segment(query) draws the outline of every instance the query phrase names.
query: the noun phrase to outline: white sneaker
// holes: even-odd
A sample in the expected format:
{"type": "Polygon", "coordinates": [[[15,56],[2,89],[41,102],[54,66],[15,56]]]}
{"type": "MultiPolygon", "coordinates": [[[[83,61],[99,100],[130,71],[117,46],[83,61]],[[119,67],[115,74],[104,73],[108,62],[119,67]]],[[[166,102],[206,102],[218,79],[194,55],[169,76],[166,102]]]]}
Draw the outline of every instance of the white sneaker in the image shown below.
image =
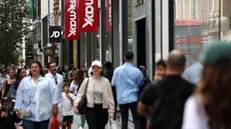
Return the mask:
{"type": "Polygon", "coordinates": [[[83,129],[83,127],[81,126],[77,129],[83,129]]]}

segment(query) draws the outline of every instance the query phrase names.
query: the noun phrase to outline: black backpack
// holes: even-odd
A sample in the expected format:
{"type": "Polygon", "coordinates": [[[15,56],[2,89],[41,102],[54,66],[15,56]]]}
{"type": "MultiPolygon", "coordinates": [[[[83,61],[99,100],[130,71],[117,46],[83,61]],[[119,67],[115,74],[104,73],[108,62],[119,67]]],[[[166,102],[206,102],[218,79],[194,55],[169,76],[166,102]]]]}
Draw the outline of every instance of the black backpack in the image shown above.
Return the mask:
{"type": "Polygon", "coordinates": [[[148,77],[144,77],[142,81],[141,82],[139,89],[139,96],[141,96],[141,95],[144,91],[149,85],[151,82],[151,81],[148,77]]]}
{"type": "Polygon", "coordinates": [[[159,85],[156,92],[158,96],[158,100],[155,101],[153,105],[153,109],[152,120],[151,129],[181,129],[183,114],[184,106],[179,99],[179,97],[182,91],[182,88],[175,88],[175,90],[171,95],[165,96],[162,91],[161,93],[160,87],[161,88],[159,85]]]}

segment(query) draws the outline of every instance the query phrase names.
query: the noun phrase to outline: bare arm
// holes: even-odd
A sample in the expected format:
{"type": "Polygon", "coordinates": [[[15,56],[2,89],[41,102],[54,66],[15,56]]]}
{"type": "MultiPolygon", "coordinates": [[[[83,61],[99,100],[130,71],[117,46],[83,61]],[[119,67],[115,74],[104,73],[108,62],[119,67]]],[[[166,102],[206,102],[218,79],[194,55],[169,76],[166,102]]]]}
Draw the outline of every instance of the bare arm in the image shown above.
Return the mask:
{"type": "Polygon", "coordinates": [[[2,87],[2,91],[1,98],[3,98],[5,93],[6,87],[6,81],[8,80],[5,80],[2,87]]]}

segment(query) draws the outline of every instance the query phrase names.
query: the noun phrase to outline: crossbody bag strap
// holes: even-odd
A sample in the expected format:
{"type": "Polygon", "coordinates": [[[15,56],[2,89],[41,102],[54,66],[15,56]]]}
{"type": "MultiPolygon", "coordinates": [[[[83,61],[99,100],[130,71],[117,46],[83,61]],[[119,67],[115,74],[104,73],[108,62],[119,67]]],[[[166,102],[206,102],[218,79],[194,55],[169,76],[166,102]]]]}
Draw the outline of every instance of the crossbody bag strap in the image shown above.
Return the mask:
{"type": "Polygon", "coordinates": [[[88,94],[87,93],[88,86],[89,82],[89,78],[88,78],[84,92],[84,95],[88,94]]]}

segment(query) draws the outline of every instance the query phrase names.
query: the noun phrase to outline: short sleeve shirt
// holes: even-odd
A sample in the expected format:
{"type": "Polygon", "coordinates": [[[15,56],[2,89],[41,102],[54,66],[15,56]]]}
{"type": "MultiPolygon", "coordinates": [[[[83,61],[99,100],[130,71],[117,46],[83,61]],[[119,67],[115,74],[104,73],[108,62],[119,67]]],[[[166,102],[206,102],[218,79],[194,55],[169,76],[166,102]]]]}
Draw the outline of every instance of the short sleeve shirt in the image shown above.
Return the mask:
{"type": "MultiPolygon", "coordinates": [[[[157,91],[158,89],[158,92],[161,92],[161,94],[167,97],[171,95],[172,95],[173,91],[174,93],[176,89],[181,89],[180,95],[179,97],[180,103],[182,103],[184,105],[187,99],[190,97],[194,90],[194,85],[190,83],[185,80],[180,76],[170,75],[172,76],[167,76],[165,77],[161,80],[153,84],[150,84],[150,86],[148,86],[142,94],[140,100],[145,105],[153,107],[153,106],[155,102],[158,98],[157,91]]],[[[182,115],[183,117],[183,113],[182,111],[182,115]]],[[[181,127],[181,125],[178,126],[181,127]]],[[[152,128],[152,125],[151,126],[152,128]]]]}

